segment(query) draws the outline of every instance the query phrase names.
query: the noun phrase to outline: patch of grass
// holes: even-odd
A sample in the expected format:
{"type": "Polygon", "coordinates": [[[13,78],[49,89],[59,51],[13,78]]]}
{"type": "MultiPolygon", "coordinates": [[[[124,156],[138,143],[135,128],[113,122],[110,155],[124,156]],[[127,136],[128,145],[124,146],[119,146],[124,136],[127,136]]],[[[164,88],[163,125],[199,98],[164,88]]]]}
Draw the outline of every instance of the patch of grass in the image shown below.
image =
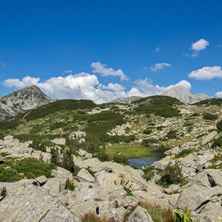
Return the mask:
{"type": "Polygon", "coordinates": [[[75,189],[75,184],[71,182],[68,180],[67,179],[66,185],[66,189],[72,191],[75,189]]]}
{"type": "Polygon", "coordinates": [[[139,106],[137,108],[136,107],[134,111],[139,114],[146,114],[148,113],[153,114],[164,117],[173,117],[178,116],[180,115],[180,111],[173,106],[182,104],[180,101],[174,98],[165,96],[151,96],[151,97],[139,100],[134,103],[140,103],[139,106]],[[140,102],[143,102],[146,101],[146,103],[142,103],[140,102]]]}
{"type": "Polygon", "coordinates": [[[108,221],[113,222],[118,222],[116,221],[115,220],[110,218],[111,219],[109,219],[105,217],[101,217],[92,212],[88,212],[90,213],[87,213],[82,216],[81,217],[81,222],[110,222],[108,221]]]}
{"type": "Polygon", "coordinates": [[[44,105],[30,111],[25,117],[26,120],[32,120],[45,117],[46,116],[53,113],[63,110],[70,110],[87,109],[91,109],[97,106],[90,100],[73,100],[67,99],[65,100],[60,100],[53,102],[50,103],[46,105],[44,105]]]}
{"type": "Polygon", "coordinates": [[[129,189],[125,187],[124,188],[125,192],[126,191],[128,196],[133,196],[132,191],[129,189]]]}
{"type": "Polygon", "coordinates": [[[185,122],[183,126],[186,127],[193,126],[193,123],[189,122],[185,122]]]}
{"type": "Polygon", "coordinates": [[[222,147],[222,137],[220,137],[216,139],[212,147],[214,148],[215,147],[222,147]]]}
{"type": "Polygon", "coordinates": [[[194,149],[185,149],[181,151],[181,152],[174,157],[179,158],[187,156],[194,151],[192,150],[194,149]]]}
{"type": "Polygon", "coordinates": [[[219,123],[218,121],[216,126],[219,131],[222,131],[222,120],[219,121],[219,123]]]}
{"type": "Polygon", "coordinates": [[[150,129],[145,129],[143,132],[143,134],[151,134],[152,132],[152,130],[150,129]]]}
{"type": "Polygon", "coordinates": [[[146,181],[149,181],[154,177],[156,169],[154,167],[150,166],[151,167],[145,167],[147,168],[143,169],[144,174],[143,177],[146,181]]]}
{"type": "Polygon", "coordinates": [[[177,130],[171,130],[167,133],[166,137],[169,139],[176,139],[177,137],[177,130]]]}
{"type": "Polygon", "coordinates": [[[46,163],[40,160],[39,160],[32,158],[28,158],[20,161],[17,161],[16,165],[13,168],[19,173],[24,173],[25,176],[30,179],[33,178],[40,177],[38,176],[45,175],[46,177],[50,177],[51,175],[51,170],[57,167],[56,166],[56,165],[52,163],[46,163]]]}
{"type": "Polygon", "coordinates": [[[150,147],[141,146],[137,144],[126,145],[124,144],[113,144],[107,148],[106,153],[109,155],[115,155],[116,153],[120,153],[129,158],[141,157],[150,155],[150,154],[153,149],[154,148],[150,147]]]}
{"type": "Polygon", "coordinates": [[[218,117],[218,115],[216,115],[208,113],[204,113],[203,115],[203,119],[208,120],[216,120],[218,117]]]}

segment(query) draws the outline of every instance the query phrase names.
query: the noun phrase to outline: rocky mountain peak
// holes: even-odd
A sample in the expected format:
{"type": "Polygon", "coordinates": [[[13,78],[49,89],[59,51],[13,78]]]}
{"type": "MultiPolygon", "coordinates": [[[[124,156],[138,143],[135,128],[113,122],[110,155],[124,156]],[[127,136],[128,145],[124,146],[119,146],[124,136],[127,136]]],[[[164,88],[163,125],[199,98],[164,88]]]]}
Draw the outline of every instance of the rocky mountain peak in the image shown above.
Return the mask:
{"type": "Polygon", "coordinates": [[[209,96],[203,93],[200,93],[196,95],[191,94],[189,91],[181,87],[180,87],[177,86],[170,89],[161,95],[163,95],[168,96],[176,98],[182,102],[186,104],[193,104],[200,101],[204,100],[209,99],[209,96]]]}
{"type": "Polygon", "coordinates": [[[32,86],[29,86],[14,92],[1,98],[0,99],[0,120],[7,120],[11,119],[24,112],[38,107],[42,105],[46,104],[52,101],[52,100],[36,86],[34,85],[30,85],[32,86]]]}

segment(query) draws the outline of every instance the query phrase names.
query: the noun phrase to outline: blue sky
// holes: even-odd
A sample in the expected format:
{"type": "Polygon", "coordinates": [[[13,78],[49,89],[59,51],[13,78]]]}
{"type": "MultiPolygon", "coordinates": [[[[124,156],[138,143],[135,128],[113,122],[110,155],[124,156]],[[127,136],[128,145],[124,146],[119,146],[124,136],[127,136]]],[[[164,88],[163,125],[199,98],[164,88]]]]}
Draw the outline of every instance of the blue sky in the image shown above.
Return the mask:
{"type": "Polygon", "coordinates": [[[136,95],[146,96],[162,93],[177,84],[195,94],[203,92],[212,97],[222,97],[222,73],[221,69],[222,47],[222,1],[206,0],[177,0],[167,1],[161,0],[151,1],[99,0],[89,1],[47,0],[43,1],[11,0],[0,0],[0,21],[1,25],[0,34],[0,97],[13,91],[31,84],[35,84],[51,97],[60,99],[65,98],[81,99],[82,98],[91,99],[98,103],[106,102],[115,98],[136,95]]]}

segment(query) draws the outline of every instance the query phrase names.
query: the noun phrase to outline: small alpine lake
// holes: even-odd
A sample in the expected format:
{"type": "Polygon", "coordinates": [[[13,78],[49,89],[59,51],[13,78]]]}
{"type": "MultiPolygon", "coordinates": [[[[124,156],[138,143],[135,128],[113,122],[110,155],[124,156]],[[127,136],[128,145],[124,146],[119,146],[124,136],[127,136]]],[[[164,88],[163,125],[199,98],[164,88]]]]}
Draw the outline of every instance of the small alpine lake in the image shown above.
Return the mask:
{"type": "Polygon", "coordinates": [[[149,166],[153,164],[154,162],[158,161],[166,156],[164,153],[164,152],[168,150],[167,148],[159,147],[158,148],[154,148],[151,152],[149,156],[140,157],[136,158],[128,159],[130,160],[129,163],[130,166],[140,167],[145,166],[149,166]]]}

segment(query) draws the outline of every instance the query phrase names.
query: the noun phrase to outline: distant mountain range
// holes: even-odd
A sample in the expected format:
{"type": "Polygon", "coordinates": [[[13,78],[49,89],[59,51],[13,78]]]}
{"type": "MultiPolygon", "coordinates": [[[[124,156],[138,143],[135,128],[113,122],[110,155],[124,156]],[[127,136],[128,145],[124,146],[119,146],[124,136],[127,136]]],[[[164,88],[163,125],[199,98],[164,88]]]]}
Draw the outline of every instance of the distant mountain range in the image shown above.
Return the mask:
{"type": "MultiPolygon", "coordinates": [[[[36,86],[32,85],[32,86],[27,87],[0,98],[0,121],[9,120],[24,112],[52,102],[53,100],[44,93],[36,86]]],[[[211,98],[204,93],[196,94],[198,95],[193,95],[185,89],[180,87],[174,87],[162,94],[162,95],[176,98],[182,102],[186,104],[192,104],[211,98]]],[[[142,97],[132,96],[133,97],[119,98],[114,100],[109,103],[116,103],[129,104],[135,101],[142,99],[142,97]]]]}
{"type": "MultiPolygon", "coordinates": [[[[173,87],[161,95],[172,97],[177,99],[182,102],[186,104],[193,104],[210,98],[209,96],[203,93],[198,94],[196,95],[192,95],[190,92],[183,88],[179,87],[173,87]]],[[[132,97],[120,98],[114,100],[109,103],[118,103],[129,104],[132,102],[142,99],[144,97],[133,96],[132,97]]]]}
{"type": "Polygon", "coordinates": [[[161,95],[163,95],[168,96],[176,98],[182,102],[186,104],[193,104],[210,98],[209,96],[203,93],[198,94],[196,95],[192,95],[190,92],[183,88],[179,87],[173,87],[161,95]]]}
{"type": "Polygon", "coordinates": [[[1,98],[0,99],[0,119],[1,121],[5,120],[9,120],[26,111],[33,109],[51,102],[52,101],[54,101],[51,99],[45,94],[36,86],[32,85],[32,86],[27,87],[12,93],[8,95],[1,98]]]}

